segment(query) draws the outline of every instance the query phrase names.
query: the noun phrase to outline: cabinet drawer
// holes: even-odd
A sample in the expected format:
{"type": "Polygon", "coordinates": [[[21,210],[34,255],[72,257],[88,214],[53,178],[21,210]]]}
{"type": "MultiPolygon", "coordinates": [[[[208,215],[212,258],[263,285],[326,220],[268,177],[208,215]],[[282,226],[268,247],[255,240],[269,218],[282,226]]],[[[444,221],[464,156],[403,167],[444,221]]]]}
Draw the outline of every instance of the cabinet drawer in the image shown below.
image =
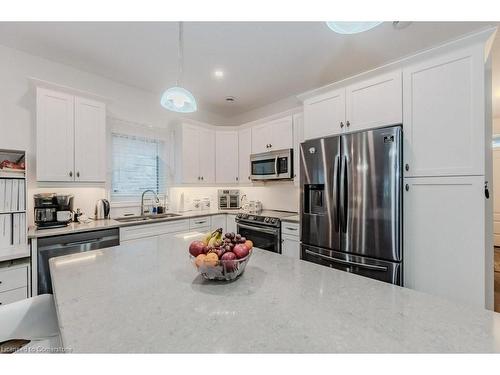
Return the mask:
{"type": "Polygon", "coordinates": [[[148,237],[177,232],[186,231],[189,229],[189,220],[175,220],[177,221],[159,223],[147,224],[140,225],[128,227],[124,227],[120,228],[120,237],[121,241],[125,241],[135,239],[148,237]]]}
{"type": "Polygon", "coordinates": [[[299,223],[294,223],[282,221],[282,235],[300,236],[299,226],[299,223]]]}
{"type": "Polygon", "coordinates": [[[15,289],[0,293],[0,306],[1,306],[18,301],[22,300],[27,298],[27,286],[15,289]]]}
{"type": "Polygon", "coordinates": [[[14,269],[9,268],[0,270],[0,292],[3,292],[27,286],[27,278],[28,272],[27,267],[21,267],[19,268],[12,268],[14,269]]]}
{"type": "Polygon", "coordinates": [[[210,217],[201,217],[199,218],[194,218],[190,219],[189,224],[189,229],[193,229],[208,228],[210,227],[210,217]]]}

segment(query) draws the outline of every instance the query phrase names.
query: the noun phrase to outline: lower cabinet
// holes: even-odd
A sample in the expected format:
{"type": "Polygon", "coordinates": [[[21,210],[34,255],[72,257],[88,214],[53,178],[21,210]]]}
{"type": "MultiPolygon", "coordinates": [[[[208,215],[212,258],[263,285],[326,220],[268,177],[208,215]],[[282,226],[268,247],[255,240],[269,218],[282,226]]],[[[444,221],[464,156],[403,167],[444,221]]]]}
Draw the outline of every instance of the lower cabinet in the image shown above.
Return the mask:
{"type": "Polygon", "coordinates": [[[485,285],[493,284],[493,280],[489,280],[488,267],[493,269],[493,249],[486,245],[484,176],[471,176],[469,177],[440,177],[406,178],[404,182],[404,270],[404,283],[406,287],[436,295],[449,299],[483,308],[491,302],[492,294],[485,285]]]}
{"type": "Polygon", "coordinates": [[[226,232],[232,232],[236,233],[237,231],[236,219],[236,215],[232,214],[227,214],[226,217],[226,223],[227,221],[226,228],[226,232]]]}
{"type": "Polygon", "coordinates": [[[6,262],[0,265],[0,306],[15,302],[29,297],[29,281],[30,269],[28,263],[21,261],[15,261],[11,262],[6,262]]]}
{"type": "Polygon", "coordinates": [[[227,229],[227,219],[225,214],[220,214],[222,215],[215,215],[211,216],[211,223],[210,230],[214,230],[220,228],[224,229],[223,230],[223,234],[227,232],[226,227],[227,229]]]}
{"type": "Polygon", "coordinates": [[[120,242],[161,235],[171,233],[187,232],[190,228],[190,224],[188,219],[185,219],[168,222],[138,225],[120,228],[120,242]]]}
{"type": "Polygon", "coordinates": [[[299,224],[290,222],[283,221],[281,230],[282,236],[282,255],[296,259],[300,259],[300,237],[299,224]]]}

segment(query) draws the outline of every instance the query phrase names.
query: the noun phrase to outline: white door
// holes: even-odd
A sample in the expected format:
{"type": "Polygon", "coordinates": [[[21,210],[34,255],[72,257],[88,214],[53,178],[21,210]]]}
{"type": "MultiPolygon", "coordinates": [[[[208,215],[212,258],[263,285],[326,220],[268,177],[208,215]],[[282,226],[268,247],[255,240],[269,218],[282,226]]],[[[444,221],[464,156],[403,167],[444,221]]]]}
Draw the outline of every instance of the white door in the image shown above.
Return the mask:
{"type": "Polygon", "coordinates": [[[220,147],[216,143],[215,135],[215,131],[210,129],[203,128],[199,127],[199,139],[200,143],[199,148],[200,149],[199,156],[199,171],[201,178],[201,182],[205,184],[211,184],[215,183],[215,160],[216,160],[214,147],[220,147]]]}
{"type": "Polygon", "coordinates": [[[402,82],[401,71],[397,71],[369,79],[352,85],[346,88],[346,131],[356,131],[373,128],[402,123],[402,82]]]}
{"type": "Polygon", "coordinates": [[[304,136],[305,140],[339,134],[343,132],[345,128],[345,89],[343,88],[312,99],[304,101],[304,136]]]}
{"type": "Polygon", "coordinates": [[[239,167],[238,156],[238,131],[216,131],[216,143],[217,147],[215,148],[216,158],[216,183],[238,183],[238,171],[239,167]]]}
{"type": "Polygon", "coordinates": [[[268,124],[271,132],[270,145],[269,150],[273,151],[285,149],[289,149],[293,147],[293,123],[292,116],[287,116],[287,117],[273,121],[268,124]]]}
{"type": "Polygon", "coordinates": [[[238,149],[239,157],[238,155],[239,167],[239,183],[250,183],[250,156],[252,152],[252,131],[251,127],[246,129],[242,129],[238,131],[238,149]]]}
{"type": "Polygon", "coordinates": [[[230,214],[228,214],[226,220],[227,220],[226,227],[226,231],[228,232],[232,232],[236,233],[237,232],[236,219],[236,215],[230,214]]]}
{"type": "Polygon", "coordinates": [[[269,123],[261,124],[251,127],[252,135],[251,139],[252,149],[253,154],[266,152],[270,151],[269,146],[271,142],[271,137],[272,137],[270,128],[269,123]]]}
{"type": "Polygon", "coordinates": [[[74,181],[74,97],[70,95],[45,89],[39,88],[37,90],[36,158],[37,181],[74,181]]]}
{"type": "Polygon", "coordinates": [[[219,228],[221,228],[223,229],[223,233],[226,233],[226,229],[227,225],[226,220],[226,215],[224,214],[220,214],[222,215],[215,215],[211,216],[211,221],[210,230],[214,231],[215,230],[219,228]]]}
{"type": "Polygon", "coordinates": [[[473,175],[484,175],[485,130],[484,119],[484,66],[482,48],[469,48],[404,69],[403,76],[404,150],[405,176],[473,175]]]}
{"type": "Polygon", "coordinates": [[[300,242],[298,237],[292,236],[284,235],[282,241],[282,255],[296,259],[300,259],[300,242]]]}
{"type": "MultiPolygon", "coordinates": [[[[182,183],[201,183],[201,176],[199,167],[200,159],[200,150],[201,148],[199,144],[199,128],[193,125],[183,124],[182,129],[182,183]]],[[[213,152],[213,147],[208,148],[213,152]]]]}
{"type": "Polygon", "coordinates": [[[75,129],[75,181],[92,182],[104,182],[106,179],[106,112],[104,103],[80,97],[75,97],[74,117],[75,129]]]}
{"type": "Polygon", "coordinates": [[[493,151],[493,204],[494,226],[494,246],[500,247],[500,148],[494,148],[493,151]]]}
{"type": "Polygon", "coordinates": [[[404,196],[404,278],[406,287],[483,308],[485,304],[485,265],[489,264],[485,256],[485,212],[484,179],[481,175],[471,177],[452,177],[406,178],[404,196]]]}

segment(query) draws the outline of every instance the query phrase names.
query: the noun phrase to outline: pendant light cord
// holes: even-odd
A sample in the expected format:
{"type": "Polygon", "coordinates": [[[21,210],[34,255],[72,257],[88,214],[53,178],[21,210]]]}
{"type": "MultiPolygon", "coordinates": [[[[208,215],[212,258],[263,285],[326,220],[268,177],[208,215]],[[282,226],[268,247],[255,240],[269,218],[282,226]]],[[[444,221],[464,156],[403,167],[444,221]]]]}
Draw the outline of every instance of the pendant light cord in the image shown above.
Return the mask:
{"type": "Polygon", "coordinates": [[[177,84],[175,84],[179,87],[182,79],[183,69],[183,23],[181,20],[178,25],[178,66],[178,73],[177,84]]]}

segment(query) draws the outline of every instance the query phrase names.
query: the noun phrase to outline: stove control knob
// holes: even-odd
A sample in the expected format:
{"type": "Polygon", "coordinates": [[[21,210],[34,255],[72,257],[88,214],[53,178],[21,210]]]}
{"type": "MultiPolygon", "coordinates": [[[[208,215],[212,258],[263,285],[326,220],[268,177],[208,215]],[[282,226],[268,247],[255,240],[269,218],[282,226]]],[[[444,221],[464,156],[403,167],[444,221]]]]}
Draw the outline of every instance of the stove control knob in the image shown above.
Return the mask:
{"type": "Polygon", "coordinates": [[[267,217],[263,220],[267,223],[271,220],[269,219],[271,218],[267,217]]]}
{"type": "Polygon", "coordinates": [[[272,218],[271,221],[272,224],[274,224],[278,221],[277,220],[276,218],[272,218]]]}
{"type": "Polygon", "coordinates": [[[237,215],[238,218],[242,218],[243,215],[240,213],[238,214],[237,215]]]}

